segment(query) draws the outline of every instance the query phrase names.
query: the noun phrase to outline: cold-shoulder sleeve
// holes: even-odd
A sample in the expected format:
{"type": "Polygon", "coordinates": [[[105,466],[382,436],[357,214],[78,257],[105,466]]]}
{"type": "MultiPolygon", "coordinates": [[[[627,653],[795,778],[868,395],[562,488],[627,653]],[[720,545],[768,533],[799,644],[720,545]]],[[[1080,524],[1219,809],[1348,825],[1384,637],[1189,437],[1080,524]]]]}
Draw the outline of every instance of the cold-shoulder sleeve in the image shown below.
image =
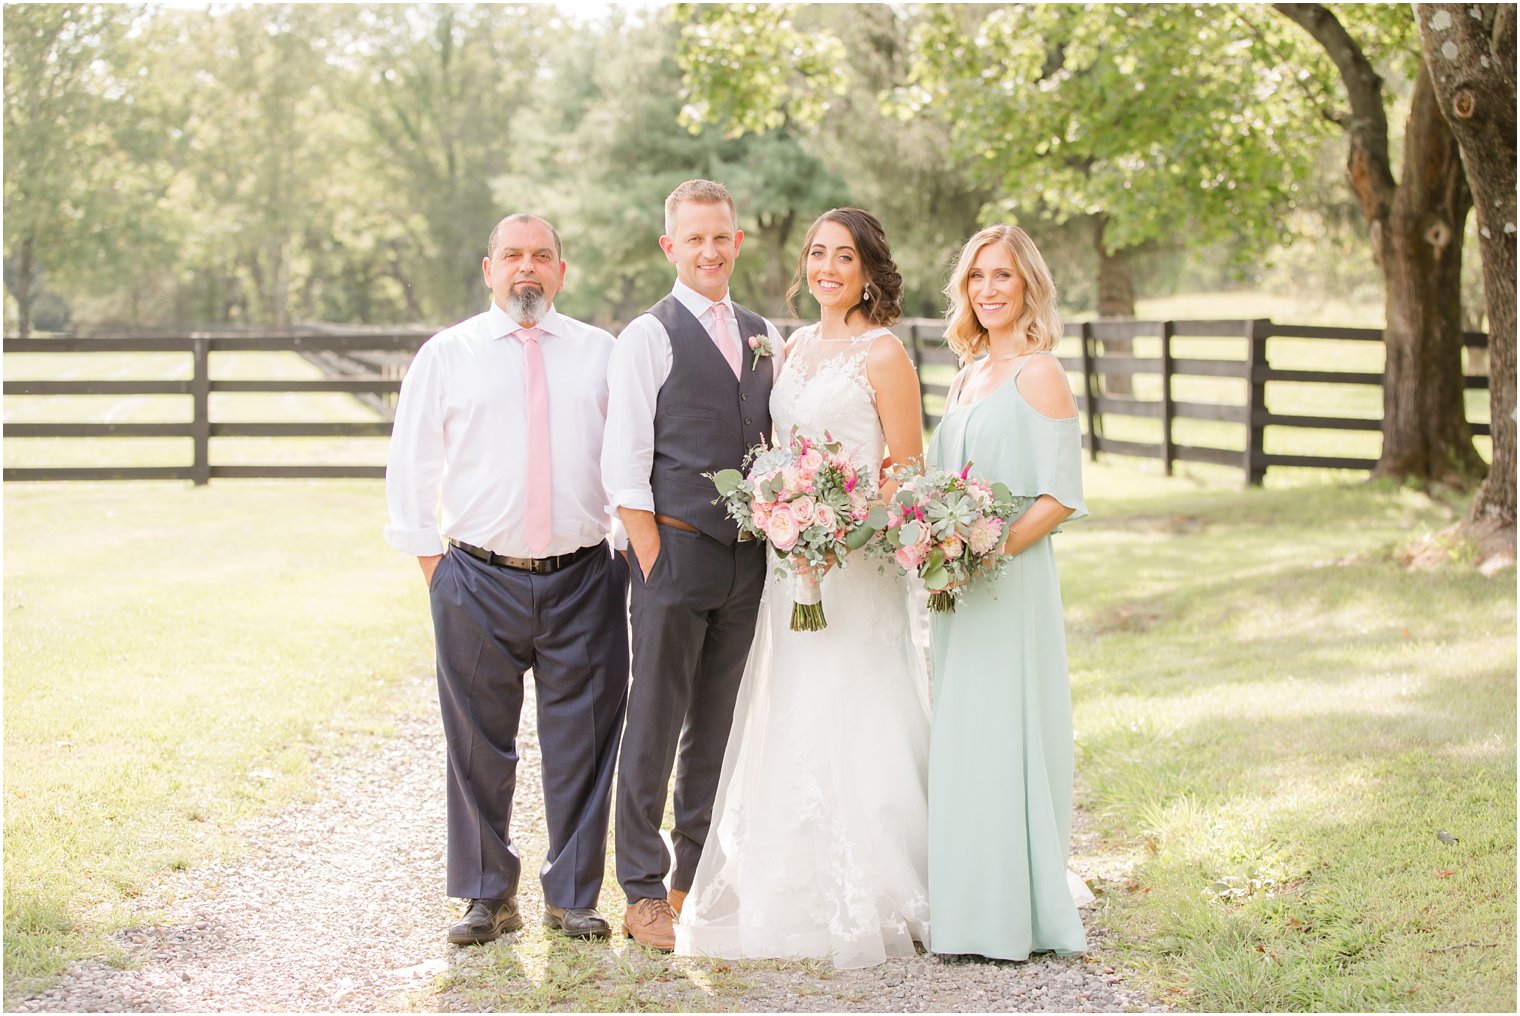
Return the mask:
{"type": "Polygon", "coordinates": [[[1026,415],[1032,420],[1030,447],[1022,450],[1026,453],[1004,456],[1006,482],[1014,497],[1037,498],[1042,495],[1049,495],[1064,506],[1074,510],[1068,521],[1073,521],[1088,515],[1084,497],[1081,464],[1081,432],[1078,417],[1055,419],[1042,416],[1031,409],[1026,415]]]}

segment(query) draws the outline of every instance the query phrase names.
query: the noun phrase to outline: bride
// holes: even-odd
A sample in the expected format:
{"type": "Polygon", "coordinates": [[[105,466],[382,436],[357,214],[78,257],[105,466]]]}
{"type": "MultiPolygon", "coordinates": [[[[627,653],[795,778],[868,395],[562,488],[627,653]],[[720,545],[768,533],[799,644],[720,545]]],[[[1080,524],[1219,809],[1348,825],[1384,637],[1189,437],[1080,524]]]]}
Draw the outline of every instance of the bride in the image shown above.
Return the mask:
{"type": "MultiPolygon", "coordinates": [[[[929,921],[926,876],[926,780],[929,710],[923,660],[914,645],[907,584],[896,572],[858,554],[821,579],[828,627],[818,632],[791,632],[792,580],[775,572],[769,577],[724,759],[711,828],[689,895],[678,901],[676,953],[731,958],[830,958],[838,968],[870,966],[892,956],[913,956],[916,942],[927,943],[929,921]]],[[[794,332],[770,402],[775,431],[839,439],[875,488],[881,468],[922,457],[918,376],[901,343],[888,328],[900,314],[901,282],[879,221],[863,210],[842,207],[821,215],[808,232],[789,299],[804,281],[821,308],[821,321],[794,332]]]]}

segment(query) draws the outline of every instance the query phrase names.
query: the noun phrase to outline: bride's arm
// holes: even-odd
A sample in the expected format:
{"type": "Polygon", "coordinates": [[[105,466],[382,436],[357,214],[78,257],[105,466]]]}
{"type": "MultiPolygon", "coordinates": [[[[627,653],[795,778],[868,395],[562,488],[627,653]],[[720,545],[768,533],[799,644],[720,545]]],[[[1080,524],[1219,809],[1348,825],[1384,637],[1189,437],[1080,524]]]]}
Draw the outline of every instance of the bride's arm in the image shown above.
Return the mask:
{"type": "MultiPolygon", "coordinates": [[[[867,377],[875,391],[877,411],[882,428],[888,453],[881,464],[883,472],[893,466],[920,462],[923,455],[923,440],[921,392],[918,375],[904,346],[896,336],[889,333],[881,336],[873,342],[866,364],[867,377]]],[[[898,485],[892,480],[881,484],[879,497],[884,501],[891,497],[898,485]]]]}

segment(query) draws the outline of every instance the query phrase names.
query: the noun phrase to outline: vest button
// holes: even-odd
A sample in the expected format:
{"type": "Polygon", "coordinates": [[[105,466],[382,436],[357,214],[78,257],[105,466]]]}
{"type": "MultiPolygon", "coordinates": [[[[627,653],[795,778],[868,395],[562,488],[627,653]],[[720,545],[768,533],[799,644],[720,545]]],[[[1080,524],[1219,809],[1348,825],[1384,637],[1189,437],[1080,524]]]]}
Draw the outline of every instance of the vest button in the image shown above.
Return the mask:
{"type": "Polygon", "coordinates": [[[745,418],[744,422],[745,426],[751,426],[752,422],[751,418],[745,418]]]}
{"type": "Polygon", "coordinates": [[[747,393],[741,393],[741,401],[747,401],[747,393]]]}

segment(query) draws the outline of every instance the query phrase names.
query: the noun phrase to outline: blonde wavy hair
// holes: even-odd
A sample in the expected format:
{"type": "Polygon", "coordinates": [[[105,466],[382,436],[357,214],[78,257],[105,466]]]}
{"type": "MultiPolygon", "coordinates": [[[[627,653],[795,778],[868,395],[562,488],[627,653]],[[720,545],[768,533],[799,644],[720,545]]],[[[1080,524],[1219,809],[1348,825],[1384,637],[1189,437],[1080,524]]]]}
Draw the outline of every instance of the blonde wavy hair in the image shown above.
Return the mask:
{"type": "Polygon", "coordinates": [[[1063,332],[1063,323],[1057,308],[1057,290],[1049,268],[1032,240],[1025,231],[1015,226],[995,225],[983,229],[970,238],[957,256],[951,276],[944,290],[948,303],[946,314],[946,341],[963,365],[987,351],[989,344],[988,334],[977,319],[968,290],[968,279],[972,264],[983,249],[993,243],[1001,243],[1008,251],[1024,283],[1024,306],[1014,325],[1015,332],[1023,332],[1027,338],[1029,351],[1050,351],[1060,342],[1063,332]]]}

